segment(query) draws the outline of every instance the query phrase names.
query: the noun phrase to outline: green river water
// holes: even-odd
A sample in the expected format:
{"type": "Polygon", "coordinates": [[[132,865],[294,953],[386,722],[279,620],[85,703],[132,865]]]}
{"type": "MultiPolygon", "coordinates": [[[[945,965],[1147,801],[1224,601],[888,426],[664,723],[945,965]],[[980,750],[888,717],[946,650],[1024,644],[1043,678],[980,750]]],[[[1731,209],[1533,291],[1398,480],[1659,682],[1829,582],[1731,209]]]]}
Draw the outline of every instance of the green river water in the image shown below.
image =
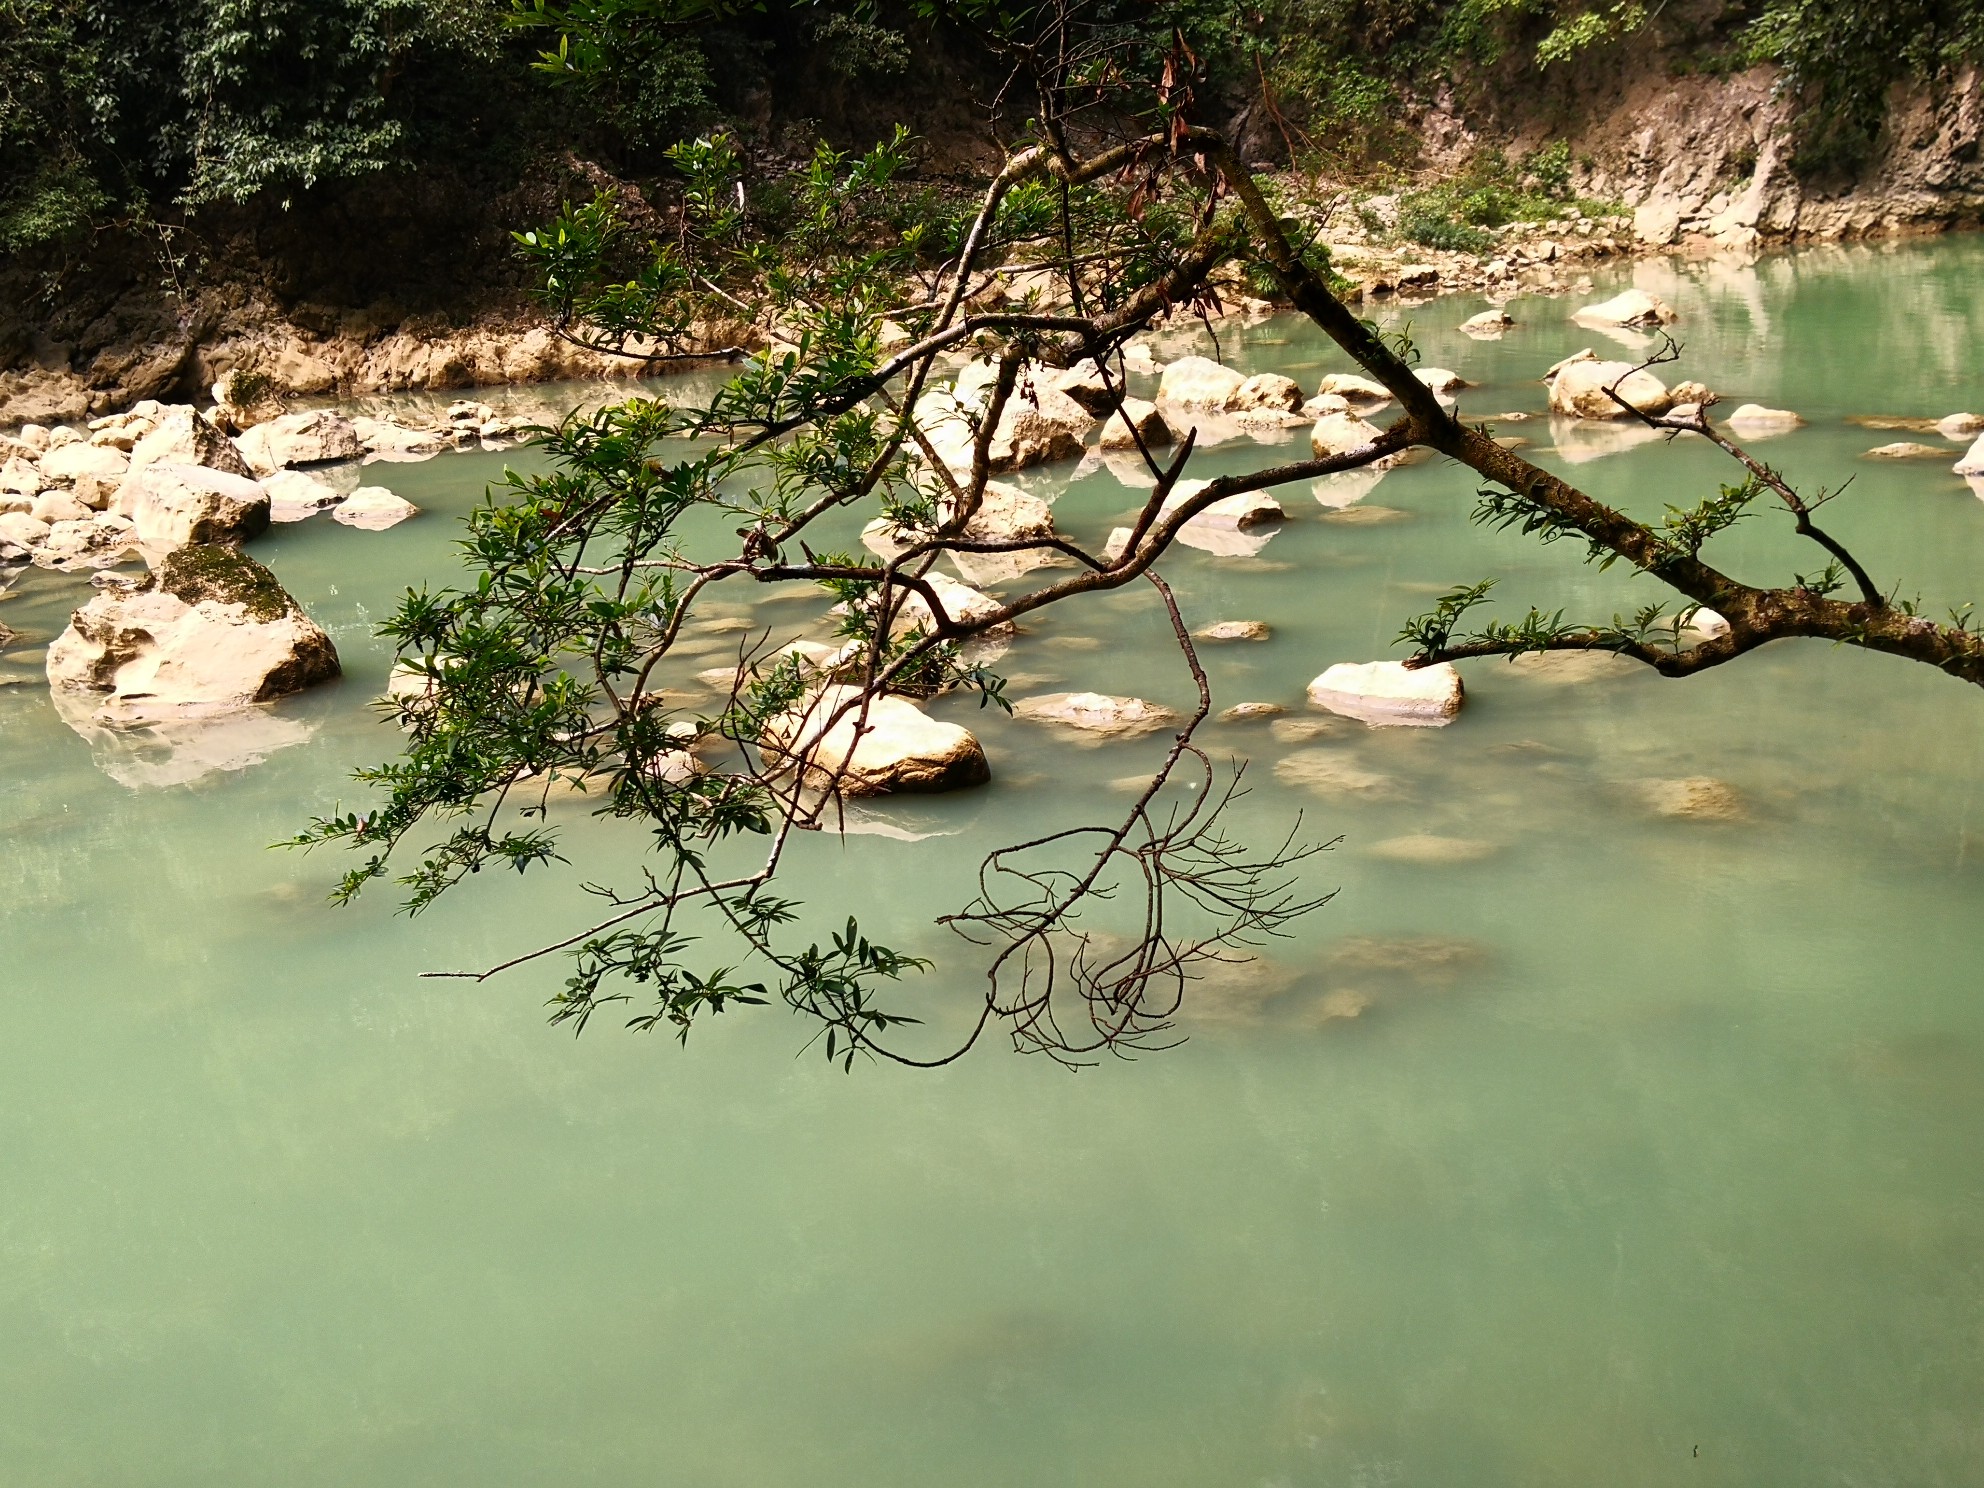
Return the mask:
{"type": "MultiPolygon", "coordinates": [[[[395,744],[370,710],[390,660],[369,630],[407,584],[450,577],[455,521],[516,451],[369,469],[427,512],[386,534],[308,522],[254,548],[337,639],[347,678],[276,710],[262,763],[199,776],[182,755],[72,733],[31,679],[81,580],[31,573],[0,608],[24,638],[1,663],[0,880],[0,1479],[22,1485],[1098,1485],[1933,1485],[1984,1480],[1984,696],[1910,663],[1798,642],[1687,682],[1470,666],[1467,711],[1447,730],[1377,730],[1307,712],[1302,687],[1329,662],[1385,657],[1400,623],[1440,588],[1499,572],[1504,603],[1602,617],[1655,596],[1644,583],[1467,523],[1468,473],[1433,462],[1389,473],[1345,522],[1299,488],[1279,493],[1292,518],[1254,557],[1182,551],[1164,566],[1192,620],[1265,619],[1270,643],[1206,649],[1219,703],[1283,702],[1284,725],[1210,725],[1215,752],[1254,760],[1245,823],[1344,838],[1308,880],[1339,895],[1260,965],[1203,990],[1176,1050],[1076,1073],[990,1045],[943,1072],[829,1068],[783,1011],[743,1009],[675,1043],[600,1023],[576,1041],[542,1021],[555,968],[478,985],[416,980],[422,970],[482,965],[569,928],[585,907],[573,873],[482,883],[411,923],[380,893],[343,912],[322,903],[337,861],[266,851],[395,744]],[[1740,794],[1740,821],[1672,820],[1647,809],[1646,782],[1704,775],[1740,794]],[[1462,861],[1402,861],[1383,845],[1416,834],[1470,841],[1462,861]],[[1328,780],[1335,790],[1277,781],[1273,765],[1298,751],[1328,780]]],[[[1636,277],[1679,307],[1689,375],[1812,422],[1757,449],[1810,485],[1859,477],[1832,520],[1878,575],[1937,606],[1984,596],[1984,504],[1937,460],[1869,462],[1878,434],[1843,418],[1984,408],[1984,240],[1960,240],[1602,275],[1592,299],[1636,277]]],[[[1160,743],[1073,747],[1037,726],[942,702],[982,734],[997,777],[984,791],[865,808],[876,833],[805,840],[791,876],[805,898],[939,961],[896,999],[940,1045],[979,995],[976,955],[928,923],[963,902],[979,855],[1049,825],[1108,814],[1160,743]]],[[[1006,658],[1016,693],[1076,687],[1186,702],[1189,680],[1153,634],[1154,600],[1133,592],[1045,615],[1006,658]]],[[[1567,323],[1571,301],[1529,298],[1499,344],[1450,330],[1480,303],[1449,299],[1406,312],[1427,360],[1474,378],[1463,413],[1542,409],[1544,366],[1598,338],[1567,323]]],[[[1713,450],[1653,443],[1575,466],[1593,492],[1649,515],[1734,477],[1713,450]]],[[[1110,471],[1029,473],[1067,531],[1098,541],[1140,499],[1110,471]]],[[[1347,364],[1304,327],[1278,318],[1224,338],[1237,365],[1314,379],[1347,364]]],[[[1761,515],[1710,549],[1727,567],[1774,582],[1824,561],[1761,515]]],[[[570,813],[595,876],[634,846],[570,813]]],[[[1229,444],[1199,457],[1205,475],[1263,454],[1229,444]]],[[[1509,425],[1560,466],[1547,419],[1509,425]]]]}

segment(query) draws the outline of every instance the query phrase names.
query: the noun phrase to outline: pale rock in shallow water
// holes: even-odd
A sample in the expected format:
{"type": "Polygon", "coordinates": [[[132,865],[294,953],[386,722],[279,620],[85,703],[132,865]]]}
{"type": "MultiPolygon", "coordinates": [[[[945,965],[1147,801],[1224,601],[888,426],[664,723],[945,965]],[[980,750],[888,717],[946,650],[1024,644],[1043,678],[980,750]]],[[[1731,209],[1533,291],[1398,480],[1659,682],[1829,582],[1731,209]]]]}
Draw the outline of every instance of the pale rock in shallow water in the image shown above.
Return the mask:
{"type": "Polygon", "coordinates": [[[1423,833],[1395,837],[1374,843],[1369,850],[1373,855],[1387,860],[1418,865],[1439,866],[1477,862],[1493,855],[1497,849],[1494,843],[1477,839],[1455,838],[1423,833]]]}
{"type": "Polygon", "coordinates": [[[1347,510],[1368,495],[1385,478],[1386,462],[1379,462],[1371,467],[1337,472],[1318,478],[1310,489],[1318,504],[1331,511],[1347,510]]]}
{"type": "Polygon", "coordinates": [[[124,725],[209,715],[279,698],[340,675],[334,644],[264,567],[230,547],[202,545],[174,549],[143,581],[111,584],[74,613],[70,626],[48,649],[47,670],[51,688],[90,699],[97,722],[124,725]]]}
{"type": "Polygon", "coordinates": [[[1350,402],[1339,393],[1320,394],[1305,401],[1299,411],[1310,419],[1319,419],[1327,415],[1349,413],[1351,407],[1350,402]]]}
{"type": "Polygon", "coordinates": [[[1221,723],[1238,723],[1260,721],[1279,717],[1287,712],[1284,706],[1269,702],[1245,702],[1226,709],[1217,717],[1221,723]]]}
{"type": "Polygon", "coordinates": [[[1374,442],[1381,432],[1377,427],[1350,413],[1334,413],[1325,415],[1316,422],[1311,435],[1312,452],[1319,458],[1348,454],[1374,442]]]}
{"type": "Polygon", "coordinates": [[[1363,664],[1341,663],[1329,667],[1309,684],[1308,695],[1312,704],[1375,726],[1441,726],[1452,722],[1461,709],[1465,691],[1459,671],[1446,662],[1412,669],[1397,661],[1378,661],[1363,664]]]}
{"type": "Polygon", "coordinates": [[[1238,641],[1263,642],[1271,639],[1271,628],[1263,621],[1221,621],[1193,632],[1194,638],[1214,642],[1234,642],[1238,641]]]}
{"type": "Polygon", "coordinates": [[[858,688],[828,685],[809,697],[803,704],[767,722],[759,746],[768,765],[797,767],[808,786],[853,796],[942,791],[984,784],[990,777],[989,765],[979,741],[963,727],[930,718],[907,699],[891,696],[871,697],[863,708],[858,688]]]}
{"type": "Polygon", "coordinates": [[[91,509],[75,499],[73,495],[62,491],[48,491],[36,497],[30,507],[30,513],[37,519],[52,526],[56,523],[74,521],[88,521],[92,514],[91,509]]]}
{"type": "Polygon", "coordinates": [[[1658,297],[1638,289],[1629,289],[1608,300],[1581,307],[1571,317],[1581,323],[1594,326],[1653,328],[1672,323],[1679,318],[1677,313],[1658,297]]]}
{"type": "Polygon", "coordinates": [[[273,523],[289,523],[303,520],[339,503],[344,497],[336,489],[312,476],[299,471],[283,470],[267,478],[261,483],[269,495],[271,503],[270,516],[273,523]]]}
{"type": "Polygon", "coordinates": [[[1980,436],[1963,457],[1952,467],[1955,473],[1962,476],[1984,476],[1984,436],[1980,436]]]}
{"type": "Polygon", "coordinates": [[[1123,399],[1124,389],[1121,379],[1113,375],[1107,376],[1094,360],[1087,359],[1053,375],[1046,381],[1048,386],[1069,398],[1095,417],[1103,417],[1123,399]]]}
{"type": "Polygon", "coordinates": [[[1984,434],[1984,416],[1973,413],[1957,413],[1945,417],[1937,422],[1935,430],[1945,438],[1958,441],[1984,434]]]}
{"type": "Polygon", "coordinates": [[[1673,819],[1718,822],[1738,821],[1747,814],[1741,797],[1729,783],[1709,777],[1691,777],[1679,779],[1658,779],[1641,782],[1639,791],[1648,808],[1657,815],[1673,819]]]}
{"type": "Polygon", "coordinates": [[[342,524],[372,531],[387,529],[418,514],[418,507],[383,487],[358,487],[332,509],[332,519],[342,524]]]}
{"type": "Polygon", "coordinates": [[[1569,367],[1582,362],[1597,362],[1599,359],[1591,348],[1587,347],[1559,361],[1548,368],[1539,380],[1547,384],[1554,380],[1559,374],[1569,367]]]}
{"type": "Polygon", "coordinates": [[[1589,420],[1609,420],[1630,417],[1628,409],[1621,406],[1607,389],[1612,389],[1633,410],[1653,416],[1665,413],[1674,401],[1668,389],[1655,376],[1626,362],[1574,361],[1562,367],[1550,384],[1550,407],[1553,413],[1589,420]]]}
{"type": "Polygon", "coordinates": [[[1227,408],[1230,400],[1248,380],[1240,373],[1202,356],[1187,356],[1170,363],[1163,372],[1158,395],[1159,402],[1175,404],[1181,407],[1218,410],[1227,408]]]}
{"type": "Polygon", "coordinates": [[[1705,403],[1715,396],[1712,389],[1698,380],[1684,379],[1668,390],[1676,406],[1669,411],[1680,415],[1681,411],[1680,405],[1694,405],[1685,417],[1693,417],[1705,403]]]}
{"type": "MultiPolygon", "coordinates": [[[[1741,405],[1728,416],[1726,422],[1740,437],[1755,438],[1784,433],[1803,426],[1806,421],[1795,411],[1769,408],[1754,403],[1741,405]]],[[[1678,397],[1682,392],[1678,386],[1674,391],[1678,397]]]]}
{"type": "Polygon", "coordinates": [[[1886,444],[1865,451],[1867,457],[1872,458],[1902,460],[1900,459],[1944,458],[1947,452],[1945,448],[1905,441],[1886,444]]]}
{"type": "Polygon", "coordinates": [[[1139,437],[1147,448],[1167,447],[1175,440],[1173,431],[1156,404],[1141,399],[1125,398],[1119,408],[1104,422],[1099,443],[1102,450],[1134,449],[1139,437]]]}
{"type": "Polygon", "coordinates": [[[1497,308],[1482,312],[1465,320],[1460,324],[1459,329],[1472,337],[1483,339],[1499,338],[1516,323],[1505,310],[1497,308]]]}
{"type": "Polygon", "coordinates": [[[1013,705],[1016,716],[1038,722],[1062,725],[1089,735],[1124,738],[1141,736],[1177,723],[1180,717],[1174,710],[1142,699],[1087,692],[1065,692],[1024,697],[1013,705]]]}
{"type": "MultiPolygon", "coordinates": [[[[1190,518],[1185,526],[1226,527],[1243,531],[1279,523],[1286,519],[1286,513],[1276,500],[1265,492],[1255,491],[1221,498],[1190,518]]],[[[1212,484],[1208,480],[1180,480],[1167,497],[1160,511],[1160,519],[1173,513],[1196,498],[1212,484]]]]}
{"type": "Polygon", "coordinates": [[[1299,409],[1304,401],[1300,385],[1284,375],[1268,373],[1247,377],[1229,396],[1224,406],[1231,411],[1263,410],[1290,413],[1299,409]]]}
{"type": "Polygon", "coordinates": [[[1468,381],[1449,369],[1434,367],[1417,369],[1414,374],[1428,389],[1438,395],[1450,395],[1471,385],[1468,381]]]}
{"type": "Polygon", "coordinates": [[[1392,393],[1380,383],[1359,374],[1340,373],[1326,375],[1319,384],[1318,393],[1322,396],[1337,395],[1352,404],[1382,404],[1392,400],[1392,393]]]}
{"type": "Polygon", "coordinates": [[[1276,763],[1273,774],[1282,784],[1330,796],[1381,797],[1393,794],[1395,782],[1389,776],[1367,769],[1345,751],[1322,748],[1308,748],[1295,751],[1276,763]]]}
{"type": "Polygon", "coordinates": [[[148,549],[161,550],[190,545],[245,541],[266,532],[270,521],[270,497],[255,480],[206,466],[157,463],[136,468],[119,488],[112,510],[131,519],[136,539],[148,549]]]}
{"type": "Polygon", "coordinates": [[[236,444],[251,469],[259,475],[273,474],[277,469],[358,459],[367,451],[352,422],[327,409],[285,414],[249,429],[236,444]]]}

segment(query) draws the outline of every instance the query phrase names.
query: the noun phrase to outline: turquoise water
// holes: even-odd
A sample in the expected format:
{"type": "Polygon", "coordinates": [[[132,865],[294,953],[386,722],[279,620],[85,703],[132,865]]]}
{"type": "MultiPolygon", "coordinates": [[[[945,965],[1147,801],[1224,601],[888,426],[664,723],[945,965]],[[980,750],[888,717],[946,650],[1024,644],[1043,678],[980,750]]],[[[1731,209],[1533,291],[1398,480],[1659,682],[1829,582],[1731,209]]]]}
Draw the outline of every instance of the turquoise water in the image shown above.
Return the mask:
{"type": "MultiPolygon", "coordinates": [[[[1360,504],[1398,515],[1347,523],[1295,488],[1287,525],[1250,559],[1182,551],[1164,566],[1192,620],[1265,619],[1271,642],[1205,649],[1219,702],[1280,701],[1283,723],[1209,726],[1217,753],[1251,759],[1248,824],[1343,838],[1308,879],[1338,896],[1260,964],[1195,996],[1182,1048],[1076,1073],[990,1045],[940,1073],[828,1068],[782,1011],[742,1010],[676,1044],[599,1025],[577,1042],[541,1021],[555,969],[475,985],[418,979],[525,949],[584,911],[576,874],[486,883],[410,923],[382,896],[341,912],[321,903],[338,862],[265,851],[312,812],[359,799],[346,772],[390,753],[395,734],[367,710],[390,661],[369,630],[406,584],[449,575],[454,524],[509,454],[370,469],[428,513],[385,534],[306,523],[255,547],[338,641],[347,679],[279,709],[260,764],[193,777],[186,755],[78,737],[31,682],[0,687],[0,1400],[0,1481],[25,1484],[1202,1485],[1972,1484],[1984,1476],[1984,728],[1984,697],[1915,665],[1798,642],[1687,682],[1470,667],[1468,709],[1451,729],[1372,731],[1304,709],[1302,685],[1332,661],[1374,659],[1437,588],[1500,573],[1504,603],[1602,616],[1654,596],[1641,583],[1467,524],[1468,473],[1432,462],[1390,473],[1360,504]],[[1646,782],[1707,776],[1738,793],[1739,821],[1666,820],[1648,809],[1646,782]],[[1390,843],[1427,834],[1471,844],[1441,861],[1400,861],[1390,843]],[[1341,787],[1291,786],[1273,768],[1297,752],[1341,787]]],[[[1984,411],[1984,241],[1956,240],[1601,277],[1594,298],[1638,276],[1681,308],[1687,375],[1812,420],[1757,449],[1810,485],[1858,478],[1831,518],[1878,576],[1940,605],[1984,594],[1984,505],[1939,461],[1875,463],[1850,415],[1984,411]]],[[[808,838],[793,879],[828,919],[848,909],[940,965],[900,997],[938,1048],[978,997],[978,961],[928,921],[963,902],[979,855],[1051,822],[1107,815],[1160,745],[1073,746],[1035,726],[944,703],[984,738],[996,778],[983,792],[865,808],[886,835],[808,838]]],[[[1017,693],[1087,687],[1184,703],[1189,681],[1150,634],[1154,601],[1131,592],[1043,617],[1005,660],[1017,693]]],[[[1448,329],[1481,305],[1454,299],[1403,311],[1428,360],[1474,378],[1464,412],[1540,411],[1542,368],[1597,338],[1568,324],[1569,300],[1519,299],[1506,340],[1476,344],[1448,329]]],[[[1576,465],[1590,490],[1648,515],[1732,477],[1712,450],[1650,444],[1576,465]]],[[[1098,541],[1140,498],[1106,469],[1028,476],[1069,531],[1098,541]]],[[[0,606],[20,679],[80,596],[77,580],[29,574],[0,606]]],[[[1346,365],[1301,326],[1275,319],[1224,339],[1239,365],[1313,378],[1346,365]]],[[[1710,551],[1746,578],[1822,565],[1761,516],[1710,551]]],[[[633,861],[633,846],[570,812],[591,877],[633,861]]],[[[1221,445],[1193,468],[1213,474],[1273,451],[1221,445]]],[[[1507,425],[1560,465],[1547,419],[1507,425]]]]}

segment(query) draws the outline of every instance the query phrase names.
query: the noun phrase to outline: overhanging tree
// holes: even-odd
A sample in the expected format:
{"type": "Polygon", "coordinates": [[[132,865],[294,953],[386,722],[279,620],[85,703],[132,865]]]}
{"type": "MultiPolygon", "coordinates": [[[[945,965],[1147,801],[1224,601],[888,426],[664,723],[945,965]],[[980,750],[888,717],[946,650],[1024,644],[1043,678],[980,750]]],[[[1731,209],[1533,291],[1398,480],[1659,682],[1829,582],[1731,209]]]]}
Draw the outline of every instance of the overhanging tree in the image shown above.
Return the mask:
{"type": "Polygon", "coordinates": [[[1300,216],[1283,212],[1221,134],[1191,119],[1192,48],[1174,34],[1146,80],[1129,65],[1151,41],[1067,0],[955,7],[1013,59],[1012,88],[1037,104],[969,215],[902,226],[891,206],[907,140],[852,158],[825,148],[780,188],[788,205],[776,240],[757,230],[739,159],[719,140],[679,147],[680,198],[661,213],[602,198],[520,238],[563,333],[653,364],[706,345],[710,323],[753,320],[772,341],[702,406],[636,397],[545,431],[553,473],[511,478],[469,521],[469,586],[410,595],[386,628],[404,662],[397,714],[410,736],[401,757],[360,776],[382,794],[375,809],[317,820],[296,844],[343,843],[365,855],[338,897],[395,875],[415,912],[485,868],[540,869],[560,856],[548,814],[554,792],[576,785],[653,846],[637,881],[604,887],[597,920],[469,975],[480,978],[557,953],[572,959],[552,1016],[581,1028],[605,1002],[634,1000],[632,1025],[688,1030],[734,1003],[784,1002],[818,1024],[828,1056],[939,1064],[992,1031],[1068,1062],[1163,1044],[1192,982],[1213,961],[1240,956],[1321,902],[1297,882],[1312,847],[1294,836],[1255,850],[1224,825],[1236,790],[1193,740],[1213,698],[1159,564],[1187,523],[1228,498],[1375,464],[1420,446],[1464,464],[1484,480],[1476,517],[1629,566],[1674,590],[1682,612],[1579,624],[1552,614],[1462,629],[1488,586],[1464,586],[1406,627],[1414,664],[1561,650],[1614,651],[1676,678],[1734,661],[1775,639],[1816,636],[1921,662],[1984,686],[1984,641],[1961,615],[1939,624],[1893,596],[1813,518],[1818,508],[1700,412],[1649,422],[1712,440],[1737,462],[1741,480],[1651,526],[1597,500],[1451,415],[1413,371],[1410,352],[1348,309],[1300,216]],[[1028,615],[1132,584],[1154,589],[1198,699],[1150,783],[1118,822],[1069,829],[992,854],[978,899],[945,920],[987,950],[985,991],[970,1033],[945,1050],[909,1052],[882,989],[924,964],[867,938],[854,918],[827,940],[803,934],[778,876],[794,832],[831,825],[853,773],[847,739],[889,695],[965,690],[1003,706],[1003,683],[973,644],[1028,615]],[[1234,269],[1267,277],[1399,402],[1399,417],[1366,444],[1187,485],[1195,438],[1169,451],[1133,441],[1153,487],[1119,551],[1094,552],[1060,535],[986,532],[994,444],[1034,399],[1044,370],[1089,364],[1105,405],[1122,400],[1128,341],[1162,319],[1207,310],[1234,269]],[[701,612],[722,595],[796,587],[837,600],[843,647],[815,660],[746,641],[719,704],[698,704],[681,651],[701,612]],[[1767,498],[1826,556],[1823,575],[1774,586],[1737,579],[1703,556],[1718,531],[1767,498]],[[1004,559],[1027,580],[998,601],[961,606],[936,563],[1004,559]],[[819,528],[850,513],[882,519],[889,556],[819,551],[819,528]],[[965,352],[987,362],[982,403],[951,396],[939,374],[965,352]],[[1698,606],[1723,615],[1727,631],[1700,639],[1682,624],[1698,606]],[[1165,785],[1188,771],[1198,787],[1188,808],[1166,805],[1165,785]],[[707,547],[712,524],[731,534],[721,553],[707,547]]]}

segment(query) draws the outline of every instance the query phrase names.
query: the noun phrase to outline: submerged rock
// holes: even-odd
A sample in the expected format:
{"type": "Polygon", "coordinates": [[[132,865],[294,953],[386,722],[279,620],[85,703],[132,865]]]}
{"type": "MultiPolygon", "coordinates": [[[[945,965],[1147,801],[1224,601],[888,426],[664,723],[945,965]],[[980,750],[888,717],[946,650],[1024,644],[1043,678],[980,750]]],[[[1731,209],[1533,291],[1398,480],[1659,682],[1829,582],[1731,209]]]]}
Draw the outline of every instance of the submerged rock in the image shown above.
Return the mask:
{"type": "Polygon", "coordinates": [[[1395,783],[1391,777],[1369,770],[1344,751],[1319,748],[1296,750],[1277,762],[1274,768],[1275,779],[1286,785],[1330,796],[1382,797],[1393,793],[1395,783]]]}
{"type": "Polygon", "coordinates": [[[360,459],[367,451],[352,422],[337,413],[322,409],[279,416],[250,428],[237,442],[239,450],[251,469],[259,475],[273,474],[277,469],[360,459]]]}
{"type": "Polygon", "coordinates": [[[275,523],[289,523],[303,520],[344,500],[342,493],[320,480],[303,472],[283,470],[261,482],[270,497],[270,520],[275,523]]]}
{"type": "Polygon", "coordinates": [[[1378,726],[1441,726],[1452,722],[1461,709],[1465,691],[1460,674],[1449,662],[1411,669],[1398,661],[1379,661],[1362,664],[1341,663],[1331,666],[1308,685],[1309,701],[1332,712],[1378,726]]]}
{"type": "Polygon", "coordinates": [[[1742,798],[1729,783],[1710,777],[1691,777],[1678,779],[1658,779],[1642,782],[1638,790],[1646,804],[1656,815],[1674,819],[1717,822],[1741,820],[1747,813],[1742,798]]]}
{"type": "Polygon", "coordinates": [[[1944,458],[1947,452],[1944,448],[1904,441],[1891,443],[1870,449],[1865,452],[1868,458],[1895,459],[1944,458]]]}
{"type": "Polygon", "coordinates": [[[1139,737],[1178,723],[1181,717],[1174,710],[1142,699],[1087,692],[1063,692],[1022,698],[1013,705],[1016,716],[1034,721],[1062,725],[1090,735],[1124,738],[1139,737]]]}
{"type": "Polygon", "coordinates": [[[1271,639],[1271,629],[1264,621],[1220,621],[1192,633],[1196,639],[1215,642],[1263,642],[1271,639]]]}
{"type": "Polygon", "coordinates": [[[1374,843],[1370,849],[1373,856],[1416,865],[1449,865],[1476,862],[1491,856],[1498,850],[1495,844],[1484,840],[1448,837],[1422,833],[1395,837],[1374,843]]]}
{"type": "Polygon", "coordinates": [[[1374,442],[1382,431],[1353,413],[1335,413],[1322,416],[1314,426],[1311,436],[1312,452],[1319,458],[1349,454],[1374,442]]]}
{"type": "Polygon", "coordinates": [[[331,640],[262,565],[229,547],[203,544],[175,549],[144,580],[111,583],[74,614],[70,625],[48,650],[47,673],[52,689],[93,698],[97,722],[130,724],[209,715],[282,697],[340,675],[339,660],[331,640]]]}
{"type": "Polygon", "coordinates": [[[1968,439],[1984,433],[1984,415],[1966,412],[1949,415],[1937,421],[1935,427],[1937,432],[1947,439],[1954,440],[1968,439]]]}
{"type": "Polygon", "coordinates": [[[851,796],[944,791],[983,784],[990,779],[989,765],[979,741],[963,727],[930,718],[907,699],[891,696],[870,698],[863,713],[858,688],[834,685],[820,689],[801,706],[773,718],[766,725],[758,745],[768,765],[795,767],[811,789],[834,789],[851,796]]]}

